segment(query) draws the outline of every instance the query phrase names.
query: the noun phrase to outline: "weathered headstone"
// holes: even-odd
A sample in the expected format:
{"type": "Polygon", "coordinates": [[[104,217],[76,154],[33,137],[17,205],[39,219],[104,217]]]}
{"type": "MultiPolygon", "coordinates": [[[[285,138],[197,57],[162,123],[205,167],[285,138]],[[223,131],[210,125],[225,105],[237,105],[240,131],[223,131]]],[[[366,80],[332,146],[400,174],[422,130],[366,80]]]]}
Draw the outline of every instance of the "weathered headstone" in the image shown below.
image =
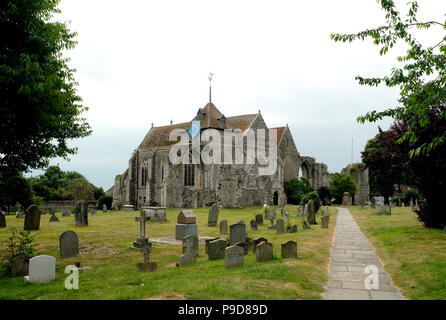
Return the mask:
{"type": "Polygon", "coordinates": [[[284,207],[281,207],[281,217],[285,216],[284,215],[284,207]]]}
{"type": "Polygon", "coordinates": [[[256,261],[258,261],[258,262],[271,260],[273,257],[273,244],[266,241],[260,242],[262,243],[257,244],[256,253],[256,261]]]}
{"type": "Polygon", "coordinates": [[[295,224],[294,224],[290,226],[290,233],[297,233],[298,231],[298,226],[295,224]]]}
{"type": "Polygon", "coordinates": [[[263,215],[261,214],[256,214],[255,218],[258,226],[261,225],[263,225],[263,215]]]}
{"type": "Polygon", "coordinates": [[[150,248],[152,246],[149,244],[149,240],[146,236],[146,222],[150,220],[150,217],[146,217],[144,212],[141,209],[140,213],[140,217],[135,217],[135,221],[140,223],[140,234],[136,241],[137,242],[132,243],[135,248],[143,248],[147,246],[150,248]]]}
{"type": "Polygon", "coordinates": [[[36,205],[33,205],[29,206],[27,210],[26,209],[24,224],[24,230],[38,230],[40,227],[40,221],[41,213],[39,209],[36,205]]]}
{"type": "Polygon", "coordinates": [[[305,229],[311,229],[311,227],[308,221],[307,220],[303,220],[302,224],[302,228],[305,229]]]}
{"type": "Polygon", "coordinates": [[[322,217],[321,218],[321,222],[322,228],[328,228],[329,220],[329,216],[324,216],[322,217]]]}
{"type": "Polygon", "coordinates": [[[16,205],[16,218],[24,218],[23,209],[23,208],[20,203],[17,202],[16,205]]]}
{"type": "Polygon", "coordinates": [[[271,209],[270,207],[265,205],[264,208],[265,215],[265,219],[269,219],[271,215],[271,209]]]}
{"type": "Polygon", "coordinates": [[[306,217],[308,214],[308,204],[307,202],[304,206],[303,217],[306,217]]]}
{"type": "Polygon", "coordinates": [[[220,233],[221,235],[225,235],[228,234],[228,224],[227,220],[221,220],[220,223],[220,233]]]}
{"type": "Polygon", "coordinates": [[[228,268],[243,265],[244,261],[244,248],[243,248],[239,246],[230,246],[225,248],[225,268],[228,268]]]}
{"type": "Polygon", "coordinates": [[[6,228],[6,220],[4,214],[0,212],[0,228],[6,228]]]}
{"type": "Polygon", "coordinates": [[[208,254],[209,252],[209,246],[210,242],[220,239],[221,238],[207,238],[209,239],[205,239],[205,253],[208,254]]]}
{"type": "Polygon", "coordinates": [[[316,224],[316,212],[313,198],[308,201],[308,217],[307,219],[310,224],[316,224]]]}
{"type": "Polygon", "coordinates": [[[36,284],[49,282],[55,279],[56,259],[55,257],[46,255],[41,255],[34,257],[29,260],[29,275],[25,277],[25,281],[36,284]]]}
{"type": "Polygon", "coordinates": [[[256,251],[256,248],[257,244],[258,244],[264,241],[269,241],[265,238],[262,237],[258,238],[257,238],[253,240],[253,252],[255,255],[256,251]]]}
{"type": "Polygon", "coordinates": [[[258,231],[257,222],[256,220],[251,220],[250,223],[251,231],[258,231]]]}
{"type": "Polygon", "coordinates": [[[102,205],[102,210],[103,212],[107,212],[107,205],[105,204],[102,205]]]}
{"type": "Polygon", "coordinates": [[[59,221],[54,211],[53,212],[51,215],[49,222],[59,222],[59,221]]]}
{"type": "Polygon", "coordinates": [[[196,255],[194,251],[193,250],[192,246],[186,246],[186,248],[183,244],[183,250],[186,249],[185,253],[181,254],[179,260],[179,265],[182,266],[194,263],[196,262],[196,255]]]}
{"type": "Polygon", "coordinates": [[[343,194],[342,201],[342,205],[351,205],[351,200],[349,192],[344,192],[343,194]]]}
{"type": "Polygon", "coordinates": [[[59,238],[60,250],[60,254],[62,258],[77,256],[79,253],[79,243],[77,234],[73,231],[69,230],[62,233],[59,238]]]}
{"type": "Polygon", "coordinates": [[[234,246],[238,246],[243,248],[244,252],[244,255],[247,255],[248,254],[249,244],[245,242],[244,243],[240,242],[235,244],[234,245],[234,246]]]}
{"type": "Polygon", "coordinates": [[[181,240],[185,237],[189,235],[194,235],[198,237],[198,226],[196,222],[196,217],[192,210],[182,210],[177,217],[177,222],[175,230],[175,239],[177,240],[181,240]]]}
{"type": "Polygon", "coordinates": [[[210,208],[208,218],[208,226],[215,226],[217,225],[219,210],[219,208],[215,204],[210,208]]]}
{"type": "Polygon", "coordinates": [[[284,220],[280,218],[276,220],[276,226],[277,234],[283,234],[285,233],[285,229],[284,220]]]}
{"type": "Polygon", "coordinates": [[[237,223],[230,226],[230,244],[231,246],[237,243],[242,242],[242,243],[246,242],[246,225],[241,223],[237,223]]]}
{"type": "Polygon", "coordinates": [[[81,200],[76,203],[75,214],[75,225],[78,226],[88,226],[88,207],[87,203],[83,200],[81,200]]]}
{"type": "Polygon", "coordinates": [[[281,244],[281,252],[282,258],[297,258],[297,244],[295,241],[291,241],[291,240],[281,244]]]}
{"type": "Polygon", "coordinates": [[[210,260],[223,259],[225,256],[225,252],[227,241],[223,239],[219,239],[209,242],[208,249],[208,259],[210,260]]]}
{"type": "Polygon", "coordinates": [[[183,254],[187,253],[187,251],[191,251],[191,253],[197,256],[199,248],[198,247],[198,237],[194,235],[188,235],[182,239],[182,250],[183,254]]]}

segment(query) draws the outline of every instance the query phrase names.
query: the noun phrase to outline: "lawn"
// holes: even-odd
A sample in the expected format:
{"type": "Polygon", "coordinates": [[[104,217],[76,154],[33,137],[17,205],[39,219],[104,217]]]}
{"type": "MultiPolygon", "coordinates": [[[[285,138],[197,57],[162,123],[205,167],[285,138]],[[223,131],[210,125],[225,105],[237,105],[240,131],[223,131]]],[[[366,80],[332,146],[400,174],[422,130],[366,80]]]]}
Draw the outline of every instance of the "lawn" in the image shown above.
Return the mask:
{"type": "Polygon", "coordinates": [[[403,295],[410,299],[423,299],[442,300],[446,299],[446,231],[426,228],[417,219],[417,215],[407,207],[398,207],[392,208],[392,215],[369,215],[375,209],[362,209],[358,207],[348,207],[361,229],[373,244],[384,265],[385,270],[390,274],[395,285],[399,287],[403,295]]]}
{"type": "MultiPolygon", "coordinates": [[[[56,280],[47,284],[34,285],[24,282],[23,277],[9,278],[0,276],[0,299],[200,299],[320,299],[328,281],[328,264],[336,217],[336,209],[330,208],[331,221],[328,229],[322,229],[320,225],[320,215],[317,216],[318,225],[313,225],[310,231],[302,229],[301,218],[295,216],[296,206],[287,206],[291,219],[298,223],[298,233],[277,235],[275,230],[267,230],[266,221],[264,226],[259,226],[259,231],[249,231],[249,221],[261,211],[261,207],[250,207],[242,209],[220,209],[219,220],[226,219],[230,225],[241,220],[246,221],[249,238],[265,237],[274,245],[274,259],[266,262],[257,262],[251,249],[245,260],[244,265],[228,269],[224,269],[224,259],[209,261],[204,250],[204,242],[199,244],[199,256],[195,264],[181,267],[175,266],[181,251],[181,244],[166,244],[154,243],[150,261],[157,261],[158,267],[155,272],[136,272],[136,262],[144,262],[142,253],[130,247],[139,235],[139,223],[134,219],[140,212],[109,211],[105,214],[98,210],[97,215],[88,217],[89,227],[75,227],[73,214],[69,217],[63,217],[58,213],[59,222],[49,223],[50,215],[42,215],[40,230],[32,232],[36,238],[38,254],[47,254],[57,257],[56,280]],[[59,252],[59,235],[66,230],[74,230],[78,235],[82,254],[78,257],[62,259],[59,252]],[[80,271],[78,290],[67,290],[64,286],[65,278],[69,275],[64,273],[65,267],[77,261],[94,269],[80,271]],[[292,239],[298,243],[298,259],[281,259],[280,244],[292,239]]],[[[167,223],[147,222],[148,237],[165,237],[174,235],[176,219],[179,209],[167,209],[167,223]]],[[[199,236],[219,236],[219,227],[207,227],[207,219],[209,208],[194,209],[199,227],[199,236]]],[[[24,221],[13,216],[6,216],[7,229],[0,229],[0,240],[5,240],[11,233],[11,226],[22,230],[24,221]]]]}

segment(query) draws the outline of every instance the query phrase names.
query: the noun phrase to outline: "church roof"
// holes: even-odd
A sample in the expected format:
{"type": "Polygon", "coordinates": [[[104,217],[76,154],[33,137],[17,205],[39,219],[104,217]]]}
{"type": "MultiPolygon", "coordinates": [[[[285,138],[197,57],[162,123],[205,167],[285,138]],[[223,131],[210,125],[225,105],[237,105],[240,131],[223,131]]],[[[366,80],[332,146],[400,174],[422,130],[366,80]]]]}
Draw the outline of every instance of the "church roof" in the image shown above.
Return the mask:
{"type": "Polygon", "coordinates": [[[169,141],[169,135],[172,130],[177,129],[181,129],[188,130],[191,125],[191,122],[186,122],[182,123],[164,126],[156,127],[153,126],[137,149],[144,149],[154,147],[159,147],[172,145],[177,143],[177,141],[169,141]]]}
{"type": "Polygon", "coordinates": [[[218,129],[233,129],[231,124],[220,111],[216,108],[214,104],[208,102],[204,108],[200,108],[196,116],[193,120],[200,121],[200,127],[203,129],[211,128],[218,129]],[[223,122],[222,120],[223,117],[223,122]]]}
{"type": "Polygon", "coordinates": [[[277,144],[278,146],[280,142],[283,135],[285,131],[286,127],[279,127],[275,128],[269,128],[272,129],[277,129],[277,144]]]}
{"type": "Polygon", "coordinates": [[[246,114],[248,115],[243,115],[228,117],[227,120],[231,123],[233,127],[232,129],[239,129],[243,132],[251,127],[252,124],[258,114],[246,114]]]}

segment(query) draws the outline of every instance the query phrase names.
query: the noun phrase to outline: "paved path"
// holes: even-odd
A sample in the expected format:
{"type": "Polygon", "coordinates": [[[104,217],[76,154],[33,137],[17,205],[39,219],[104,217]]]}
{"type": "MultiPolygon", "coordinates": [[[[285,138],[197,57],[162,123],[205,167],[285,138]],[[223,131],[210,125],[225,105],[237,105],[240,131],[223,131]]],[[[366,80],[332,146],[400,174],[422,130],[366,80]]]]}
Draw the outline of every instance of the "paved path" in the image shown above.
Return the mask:
{"type": "Polygon", "coordinates": [[[342,208],[338,208],[338,213],[335,234],[334,244],[331,250],[330,278],[328,288],[324,296],[325,300],[398,300],[405,299],[392,283],[387,273],[383,270],[382,265],[376,254],[372,245],[361,231],[348,209],[342,208]],[[367,290],[365,286],[365,280],[370,274],[365,272],[365,266],[373,265],[377,267],[379,271],[379,288],[375,289],[367,290]]]}

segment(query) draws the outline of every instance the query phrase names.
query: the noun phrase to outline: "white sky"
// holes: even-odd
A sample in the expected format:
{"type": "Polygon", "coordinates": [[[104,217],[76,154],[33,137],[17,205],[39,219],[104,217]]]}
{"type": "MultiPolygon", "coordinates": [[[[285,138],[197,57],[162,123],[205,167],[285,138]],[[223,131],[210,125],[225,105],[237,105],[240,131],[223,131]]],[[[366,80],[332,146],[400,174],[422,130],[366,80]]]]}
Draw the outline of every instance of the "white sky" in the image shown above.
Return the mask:
{"type": "MultiPolygon", "coordinates": [[[[385,88],[360,87],[354,79],[355,75],[370,76],[384,76],[396,63],[395,57],[405,52],[400,50],[383,57],[379,56],[379,49],[368,41],[349,44],[336,43],[329,38],[331,33],[351,33],[378,26],[384,21],[384,15],[375,0],[274,1],[248,0],[162,1],[62,0],[60,7],[62,13],[56,20],[71,21],[70,29],[77,32],[78,45],[67,53],[71,60],[70,65],[77,70],[78,92],[89,110],[85,115],[93,130],[92,136],[72,142],[80,149],[70,162],[55,158],[52,164],[59,163],[62,169],[79,171],[93,183],[106,189],[113,185],[115,176],[126,170],[131,152],[137,147],[153,122],[156,126],[191,120],[199,107],[203,107],[208,101],[208,72],[214,73],[212,102],[227,116],[255,113],[260,109],[267,125],[271,127],[289,125],[299,152],[327,164],[330,172],[339,171],[351,161],[351,139],[354,139],[353,160],[358,162],[366,141],[377,133],[377,124],[387,129],[391,120],[373,124],[359,125],[355,118],[373,109],[381,110],[397,104],[398,91],[385,88]]],[[[419,16],[430,20],[445,21],[446,1],[440,0],[420,0],[419,16]]],[[[433,28],[426,38],[428,44],[435,44],[442,30],[433,28]]],[[[398,1],[402,10],[408,0],[398,1]]]]}

